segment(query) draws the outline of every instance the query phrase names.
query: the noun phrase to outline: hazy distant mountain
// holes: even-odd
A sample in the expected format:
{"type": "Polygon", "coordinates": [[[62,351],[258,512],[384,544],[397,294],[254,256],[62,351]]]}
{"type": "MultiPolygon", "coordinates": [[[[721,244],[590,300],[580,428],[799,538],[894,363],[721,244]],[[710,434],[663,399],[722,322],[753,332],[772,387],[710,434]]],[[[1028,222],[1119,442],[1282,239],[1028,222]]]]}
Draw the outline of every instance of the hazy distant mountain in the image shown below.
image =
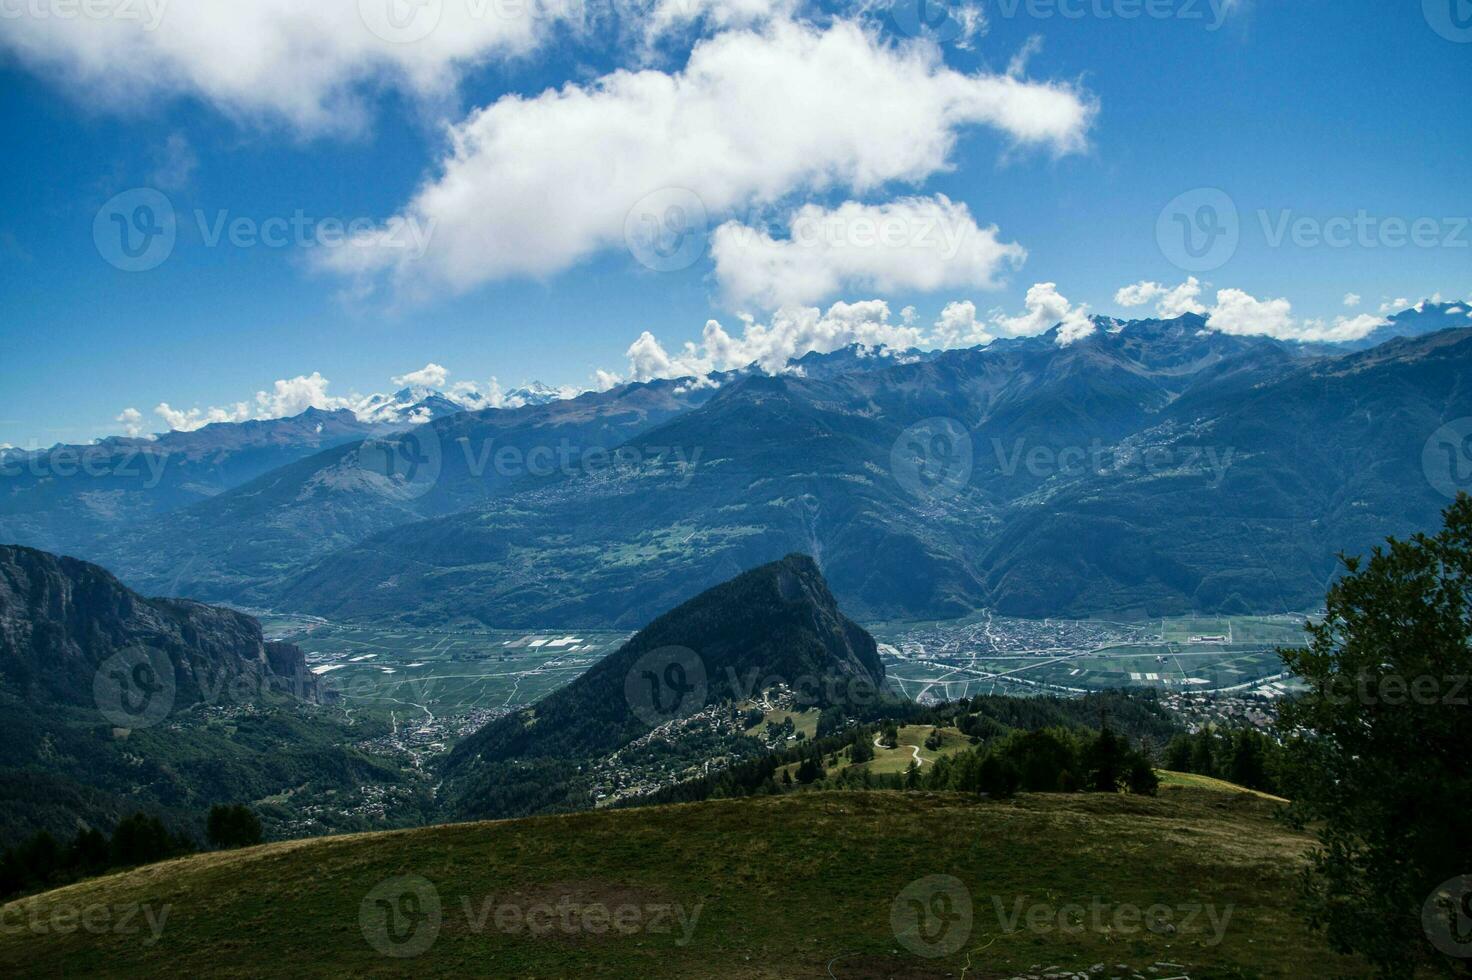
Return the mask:
{"type": "MultiPolygon", "coordinates": [[[[1097,317],[1095,334],[1061,348],[1054,332],[973,349],[918,354],[852,347],[802,358],[793,373],[732,372],[702,381],[656,381],[518,409],[450,414],[398,437],[347,443],[271,471],[226,493],[85,545],[86,552],[142,588],[334,615],[402,616],[424,622],[465,619],[496,625],[633,626],[742,570],[797,550],[815,555],[844,604],[865,618],[956,615],[987,605],[1032,615],[1300,607],[1318,602],[1336,551],[1430,524],[1443,498],[1420,470],[1421,448],[1437,425],[1472,413],[1439,364],[1465,364],[1457,332],[1402,339],[1360,353],[1213,332],[1199,315],[1125,322],[1097,317]],[[1364,418],[1412,420],[1415,425],[1364,426],[1364,418]]],[[[1428,305],[1395,321],[1411,333],[1457,311],[1428,305]]]]}
{"type": "Polygon", "coordinates": [[[1244,612],[1308,609],[1320,602],[1341,553],[1362,553],[1391,533],[1402,537],[1437,525],[1454,477],[1433,443],[1440,426],[1472,417],[1472,393],[1465,384],[1472,366],[1472,328],[1395,341],[1348,357],[1316,362],[1267,384],[1229,384],[1202,388],[1175,402],[1157,423],[1126,441],[1135,459],[1200,460],[1198,467],[1136,465],[1058,480],[1011,509],[1005,527],[978,557],[988,604],[1013,615],[1037,615],[1122,610],[1151,615],[1193,609],[1244,612]],[[1213,468],[1208,453],[1223,461],[1230,451],[1230,465],[1213,468]],[[1442,487],[1432,485],[1439,465],[1442,487]]]}
{"type": "Polygon", "coordinates": [[[360,541],[374,533],[433,515],[460,511],[524,483],[540,485],[583,466],[609,466],[608,450],[708,399],[716,390],[669,382],[653,382],[517,408],[455,413],[395,435],[348,443],[276,469],[231,491],[92,544],[86,556],[102,561],[138,588],[209,598],[250,598],[259,585],[293,571],[316,556],[360,541]]]}
{"type": "Polygon", "coordinates": [[[1472,303],[1464,301],[1439,303],[1424,301],[1415,307],[1390,315],[1388,324],[1378,328],[1361,340],[1342,345],[1350,349],[1361,350],[1376,346],[1392,339],[1422,336],[1442,330],[1472,327],[1472,303]]]}
{"type": "MultiPolygon", "coordinates": [[[[633,440],[629,455],[645,463],[585,478],[575,475],[498,498],[469,511],[392,530],[332,556],[272,588],[272,601],[331,615],[401,615],[430,622],[462,616],[500,624],[559,623],[637,627],[659,612],[744,569],[797,549],[815,556],[845,607],[866,618],[957,615],[985,605],[994,593],[983,561],[1013,522],[1029,515],[1078,470],[1170,417],[1173,407],[1213,390],[1225,396],[1292,378],[1309,363],[1298,348],[1265,339],[1232,337],[1204,329],[1199,316],[1169,321],[1143,321],[1060,348],[1048,338],[940,354],[930,359],[826,379],[750,376],[728,385],[706,403],[633,440]],[[656,459],[657,447],[679,447],[697,463],[684,469],[656,459]]],[[[1184,603],[1179,592],[1162,591],[1151,598],[1184,603]]],[[[1078,587],[1059,582],[1058,595],[1076,594],[1078,587]]]]}
{"type": "Polygon", "coordinates": [[[812,705],[825,706],[824,693],[850,681],[866,684],[871,692],[881,689],[885,672],[872,636],[842,614],[816,564],[805,555],[790,555],[781,560],[746,572],[666,612],[579,678],[528,708],[496,720],[458,745],[446,764],[444,790],[454,812],[464,817],[498,816],[586,804],[582,762],[612,753],[667,721],[690,716],[708,706],[743,702],[762,692],[754,687],[761,683],[811,687],[812,705]]]}
{"type": "MultiPolygon", "coordinates": [[[[423,386],[408,386],[388,395],[371,395],[352,409],[312,409],[284,418],[212,423],[189,431],[171,431],[147,438],[113,436],[88,445],[60,445],[44,450],[11,449],[0,452],[0,541],[18,543],[58,552],[98,557],[98,541],[108,534],[238,487],[264,474],[327,449],[470,411],[492,408],[489,396],[475,392],[447,393],[423,386]]],[[[496,406],[508,408],[542,405],[570,397],[574,392],[533,382],[497,397],[496,406]]]]}
{"type": "Polygon", "coordinates": [[[351,411],[310,409],[290,418],[211,424],[192,431],[172,431],[151,439],[114,437],[86,446],[60,446],[33,452],[11,451],[0,462],[0,541],[25,544],[57,552],[91,554],[100,536],[221,493],[289,463],[331,447],[362,439],[382,427],[358,419],[351,411]]]}

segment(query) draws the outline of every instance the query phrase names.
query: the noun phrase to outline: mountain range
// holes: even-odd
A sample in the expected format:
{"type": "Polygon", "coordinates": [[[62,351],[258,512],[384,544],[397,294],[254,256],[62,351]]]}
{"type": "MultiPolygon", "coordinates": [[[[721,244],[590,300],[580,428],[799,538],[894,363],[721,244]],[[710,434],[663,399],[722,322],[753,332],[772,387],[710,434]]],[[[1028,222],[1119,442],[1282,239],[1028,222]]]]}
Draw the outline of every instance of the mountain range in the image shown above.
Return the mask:
{"type": "Polygon", "coordinates": [[[275,458],[233,427],[160,437],[171,464],[147,491],[36,476],[0,479],[0,536],[97,560],[140,589],[331,616],[397,616],[411,621],[634,628],[718,582],[794,551],[813,555],[844,606],[861,619],[955,616],[986,606],[1021,616],[1283,611],[1317,604],[1339,553],[1430,524],[1447,497],[1426,473],[1423,450],[1440,425],[1472,415],[1472,401],[1459,382],[1472,352],[1465,304],[1423,304],[1394,316],[1363,344],[1331,346],[1222,334],[1197,315],[1129,321],[1098,317],[1094,334],[1062,346],[1057,330],[968,350],[900,351],[854,347],[803,356],[775,377],[751,369],[698,379],[637,383],[517,408],[454,412],[391,434],[339,413],[256,424],[275,458]],[[205,461],[173,445],[235,439],[205,461]]]}
{"type": "MultiPolygon", "coordinates": [[[[226,492],[271,471],[338,446],[386,436],[409,427],[486,406],[486,397],[474,392],[449,394],[423,386],[408,386],[388,395],[370,395],[352,408],[309,408],[291,417],[210,423],[194,429],[170,431],[153,437],[110,437],[88,445],[59,444],[48,449],[0,451],[0,541],[21,543],[56,552],[92,555],[97,541],[106,535],[226,492]]],[[[499,404],[515,408],[549,403],[568,397],[569,391],[535,383],[503,393],[499,404]]]]}
{"type": "Polygon", "coordinates": [[[1451,331],[1330,358],[1265,338],[1228,338],[1189,316],[1170,321],[1139,321],[1061,348],[1045,337],[825,379],[749,376],[725,386],[707,402],[632,440],[628,457],[641,463],[595,476],[559,474],[458,513],[383,531],[262,588],[263,600],[328,616],[395,615],[422,622],[462,618],[488,623],[640,626],[656,613],[739,571],[797,549],[815,556],[844,606],[861,619],[953,617],[985,606],[1025,616],[1283,611],[1316,605],[1339,554],[1432,524],[1447,499],[1425,476],[1422,449],[1440,425],[1472,414],[1472,396],[1460,382],[1472,360],[1472,330],[1451,331]],[[698,464],[668,466],[670,446],[698,464]]]}

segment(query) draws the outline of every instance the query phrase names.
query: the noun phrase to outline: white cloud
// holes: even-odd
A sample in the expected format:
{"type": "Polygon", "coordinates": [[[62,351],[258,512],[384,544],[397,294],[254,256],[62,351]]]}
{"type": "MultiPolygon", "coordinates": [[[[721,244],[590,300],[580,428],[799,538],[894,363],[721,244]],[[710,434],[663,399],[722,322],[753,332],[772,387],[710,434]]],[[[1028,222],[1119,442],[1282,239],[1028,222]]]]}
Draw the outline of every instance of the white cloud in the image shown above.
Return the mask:
{"type": "Polygon", "coordinates": [[[422,258],[377,246],[371,238],[322,254],[324,265],[344,274],[388,274],[401,284],[464,290],[498,278],[551,275],[604,248],[621,244],[629,211],[650,194],[677,188],[693,192],[711,217],[727,216],[743,208],[775,204],[795,193],[840,189],[864,194],[892,181],[918,182],[948,167],[956,139],[965,127],[984,125],[1000,131],[1016,146],[1045,148],[1058,155],[1082,149],[1096,109],[1093,99],[1071,84],[951,70],[932,43],[888,44],[851,21],[838,20],[824,30],[779,19],[760,32],[732,31],[698,43],[681,72],[619,70],[588,84],[569,84],[533,98],[507,95],[451,129],[452,152],[399,216],[435,230],[422,258]]]}
{"type": "Polygon", "coordinates": [[[776,240],[766,232],[731,220],[716,229],[710,242],[717,280],[729,300],[767,310],[785,306],[809,304],[845,291],[887,292],[914,290],[929,292],[945,288],[997,289],[1000,275],[1022,264],[1028,253],[1018,244],[999,241],[997,226],[979,227],[965,204],[940,196],[904,198],[875,206],[850,201],[830,210],[810,203],[790,216],[787,237],[776,240]]]}
{"type": "Polygon", "coordinates": [[[143,434],[144,419],[142,413],[135,408],[129,407],[116,416],[115,421],[123,426],[123,431],[127,436],[136,438],[143,434]]]}
{"type": "Polygon", "coordinates": [[[1411,306],[1410,301],[1404,297],[1399,297],[1392,300],[1387,298],[1381,305],[1379,311],[1382,314],[1398,312],[1405,310],[1411,306]]]}
{"type": "Polygon", "coordinates": [[[447,382],[449,373],[443,366],[430,362],[421,369],[391,378],[394,385],[401,388],[406,387],[420,387],[438,389],[444,388],[447,382]]]}
{"type": "Polygon", "coordinates": [[[173,408],[168,402],[161,402],[154,410],[154,414],[162,420],[168,430],[179,431],[192,431],[209,424],[246,421],[251,417],[249,406],[243,401],[230,408],[211,407],[205,410],[193,408],[186,411],[173,408]]]}
{"type": "Polygon", "coordinates": [[[1306,320],[1301,325],[1297,339],[1308,342],[1342,343],[1362,339],[1378,328],[1386,325],[1390,322],[1383,317],[1369,314],[1361,314],[1353,317],[1337,316],[1330,323],[1318,318],[1306,320]]]}
{"type": "Polygon", "coordinates": [[[772,19],[793,14],[802,6],[802,0],[643,0],[638,6],[642,15],[646,40],[652,41],[669,34],[700,24],[717,29],[750,27],[762,24],[772,19]]]}
{"type": "MultiPolygon", "coordinates": [[[[1059,346],[1066,346],[1096,330],[1086,305],[1074,306],[1057,292],[1055,283],[1036,284],[1028,291],[1025,312],[1013,318],[995,310],[988,321],[979,321],[975,304],[968,300],[947,303],[929,334],[913,322],[913,310],[906,308],[899,323],[892,322],[889,304],[878,299],[849,303],[837,302],[824,311],[816,307],[789,307],[777,311],[766,324],[745,316],[740,336],[730,335],[718,321],[708,320],[699,343],[688,342],[672,353],[647,330],[627,349],[629,381],[693,377],[754,366],[770,374],[787,370],[789,362],[811,352],[828,353],[854,344],[895,349],[973,347],[989,343],[997,336],[1036,336],[1060,325],[1059,346]]],[[[610,386],[624,379],[618,375],[600,370],[599,382],[610,386]]]]}
{"type": "Polygon", "coordinates": [[[1028,64],[1032,58],[1042,50],[1044,43],[1043,35],[1031,35],[1010,61],[1006,73],[1013,77],[1021,77],[1025,74],[1028,64]]]}
{"type": "Polygon", "coordinates": [[[1356,293],[1350,292],[1345,295],[1343,299],[1343,305],[1350,308],[1358,307],[1362,301],[1362,297],[1356,293]]]}
{"type": "Polygon", "coordinates": [[[1233,288],[1218,290],[1216,307],[1211,311],[1208,321],[1209,328],[1231,335],[1263,335],[1280,339],[1295,339],[1295,325],[1292,315],[1291,303],[1285,299],[1259,300],[1242,290],[1233,288]]]}
{"type": "Polygon", "coordinates": [[[1097,328],[1088,315],[1088,306],[1084,304],[1074,307],[1067,298],[1060,294],[1054,282],[1033,284],[1029,289],[1024,300],[1025,310],[1021,315],[1010,316],[997,312],[990,318],[990,325],[999,337],[1030,337],[1045,333],[1056,325],[1061,327],[1056,341],[1061,346],[1066,346],[1092,333],[1097,328]]]}
{"type": "Polygon", "coordinates": [[[1119,289],[1115,295],[1115,302],[1122,307],[1133,308],[1155,301],[1157,315],[1167,319],[1172,319],[1188,313],[1205,314],[1206,308],[1199,301],[1202,284],[1194,277],[1189,277],[1186,282],[1174,287],[1168,287],[1152,281],[1142,281],[1119,289]]]}
{"type": "Polygon", "coordinates": [[[1240,336],[1260,335],[1287,341],[1314,342],[1346,342],[1360,339],[1387,322],[1383,317],[1365,314],[1352,317],[1338,316],[1331,323],[1318,318],[1301,321],[1294,319],[1291,303],[1283,298],[1260,300],[1240,289],[1218,290],[1217,303],[1208,318],[1208,327],[1226,334],[1240,336]]]}
{"type": "Polygon", "coordinates": [[[974,347],[988,344],[995,339],[977,319],[977,307],[970,300],[947,303],[933,327],[931,343],[940,348],[974,347]]]}
{"type": "Polygon", "coordinates": [[[137,17],[8,17],[0,42],[26,64],[70,88],[89,104],[128,110],[153,110],[160,96],[194,95],[231,115],[283,123],[307,133],[354,131],[367,118],[366,97],[386,82],[421,98],[442,98],[452,91],[462,69],[490,58],[516,56],[531,51],[548,36],[549,26],[582,6],[575,3],[482,3],[450,2],[399,7],[413,15],[407,23],[411,31],[434,25],[425,36],[407,44],[398,41],[387,20],[375,19],[390,8],[390,2],[360,4],[357,0],[186,0],[143,0],[113,8],[137,12],[137,17]],[[367,25],[374,18],[379,34],[367,25]]]}
{"type": "MultiPolygon", "coordinates": [[[[891,323],[888,304],[878,299],[852,303],[835,303],[824,312],[815,307],[782,309],[765,325],[746,318],[741,335],[732,337],[715,319],[707,322],[699,344],[688,342],[672,355],[649,331],[644,332],[627,350],[630,381],[644,381],[660,378],[702,377],[710,373],[743,368],[754,364],[771,374],[785,370],[788,361],[811,352],[827,353],[856,343],[871,347],[883,346],[907,350],[925,343],[923,331],[912,326],[891,323]]],[[[600,378],[616,377],[600,371],[600,378]]]]}

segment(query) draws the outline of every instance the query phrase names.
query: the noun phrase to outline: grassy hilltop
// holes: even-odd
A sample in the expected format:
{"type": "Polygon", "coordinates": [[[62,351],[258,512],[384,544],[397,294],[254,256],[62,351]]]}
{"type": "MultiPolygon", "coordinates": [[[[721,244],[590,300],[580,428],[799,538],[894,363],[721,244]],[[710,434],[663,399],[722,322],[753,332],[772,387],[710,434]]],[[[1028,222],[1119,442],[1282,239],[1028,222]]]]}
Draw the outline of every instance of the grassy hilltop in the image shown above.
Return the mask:
{"type": "Polygon", "coordinates": [[[1107,977],[1292,977],[1360,974],[1358,964],[1335,957],[1305,929],[1292,907],[1292,878],[1310,841],[1274,822],[1272,800],[1223,788],[1168,784],[1157,798],[1105,795],[1026,795],[1002,804],[954,794],[807,793],[625,811],[606,811],[289,842],[168,862],[33,896],[0,909],[0,974],[13,975],[433,976],[938,977],[995,978],[1069,970],[1107,977]]]}

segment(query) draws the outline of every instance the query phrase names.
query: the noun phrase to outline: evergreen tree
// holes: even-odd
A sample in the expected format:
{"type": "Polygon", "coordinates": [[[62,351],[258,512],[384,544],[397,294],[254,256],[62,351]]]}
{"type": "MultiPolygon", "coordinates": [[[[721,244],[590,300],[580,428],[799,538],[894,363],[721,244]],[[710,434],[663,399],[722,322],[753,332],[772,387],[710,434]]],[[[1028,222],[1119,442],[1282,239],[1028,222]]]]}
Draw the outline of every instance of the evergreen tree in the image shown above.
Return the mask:
{"type": "Polygon", "coordinates": [[[1019,780],[1015,769],[996,754],[988,752],[982,759],[978,771],[978,780],[981,792],[994,799],[1009,798],[1015,794],[1019,780]]]}
{"type": "Polygon", "coordinates": [[[172,836],[158,818],[138,813],[122,819],[115,829],[110,844],[110,855],[112,864],[125,867],[158,861],[186,850],[181,841],[172,836]]]}
{"type": "Polygon", "coordinates": [[[920,768],[916,761],[913,758],[906,770],[904,780],[904,788],[907,790],[912,790],[920,788],[921,779],[920,768]]]}
{"type": "Polygon", "coordinates": [[[1228,775],[1230,781],[1251,789],[1261,790],[1266,788],[1268,781],[1265,767],[1264,738],[1256,732],[1243,728],[1237,732],[1233,740],[1232,757],[1228,775]]]}
{"type": "Polygon", "coordinates": [[[815,753],[805,756],[798,768],[796,776],[797,781],[804,785],[809,785],[824,777],[824,773],[819,756],[815,753]]]}
{"type": "Polygon", "coordinates": [[[216,848],[225,849],[252,846],[261,843],[264,838],[261,822],[251,809],[243,805],[217,805],[211,808],[207,820],[207,837],[216,848]]]}
{"type": "Polygon", "coordinates": [[[1218,776],[1218,770],[1215,759],[1215,736],[1210,728],[1204,728],[1193,736],[1192,742],[1190,766],[1188,771],[1199,774],[1214,777],[1218,776]]]}
{"type": "Polygon", "coordinates": [[[1093,791],[1110,793],[1117,792],[1126,774],[1126,754],[1128,749],[1124,742],[1109,729],[1106,724],[1091,743],[1086,754],[1088,777],[1087,785],[1093,791]]]}
{"type": "Polygon", "coordinates": [[[1129,765],[1127,776],[1127,785],[1131,794],[1155,796],[1158,792],[1159,780],[1148,758],[1141,753],[1133,753],[1129,765]]]}
{"type": "MultiPolygon", "coordinates": [[[[1308,625],[1308,647],[1281,651],[1284,661],[1309,689],[1283,704],[1278,722],[1287,742],[1284,770],[1291,817],[1301,826],[1313,826],[1319,841],[1304,879],[1311,924],[1325,928],[1334,949],[1363,954],[1386,975],[1410,977],[1420,965],[1467,969],[1428,943],[1421,912],[1443,883],[1467,873],[1468,842],[1472,840],[1472,768],[1468,765],[1472,718],[1462,686],[1472,671],[1472,499],[1462,493],[1446,512],[1444,528],[1433,537],[1421,534],[1374,549],[1367,561],[1344,557],[1345,574],[1328,589],[1325,617],[1308,625]]],[[[1446,928],[1456,930],[1456,914],[1467,914],[1466,895],[1451,894],[1444,908],[1446,928]]]]}
{"type": "Polygon", "coordinates": [[[106,836],[91,827],[80,830],[68,849],[67,860],[68,867],[79,874],[85,875],[98,873],[107,867],[109,858],[109,845],[106,836]]]}
{"type": "Polygon", "coordinates": [[[1192,753],[1193,743],[1188,735],[1177,735],[1171,739],[1166,749],[1163,767],[1170,771],[1186,773],[1192,771],[1192,753]]]}

